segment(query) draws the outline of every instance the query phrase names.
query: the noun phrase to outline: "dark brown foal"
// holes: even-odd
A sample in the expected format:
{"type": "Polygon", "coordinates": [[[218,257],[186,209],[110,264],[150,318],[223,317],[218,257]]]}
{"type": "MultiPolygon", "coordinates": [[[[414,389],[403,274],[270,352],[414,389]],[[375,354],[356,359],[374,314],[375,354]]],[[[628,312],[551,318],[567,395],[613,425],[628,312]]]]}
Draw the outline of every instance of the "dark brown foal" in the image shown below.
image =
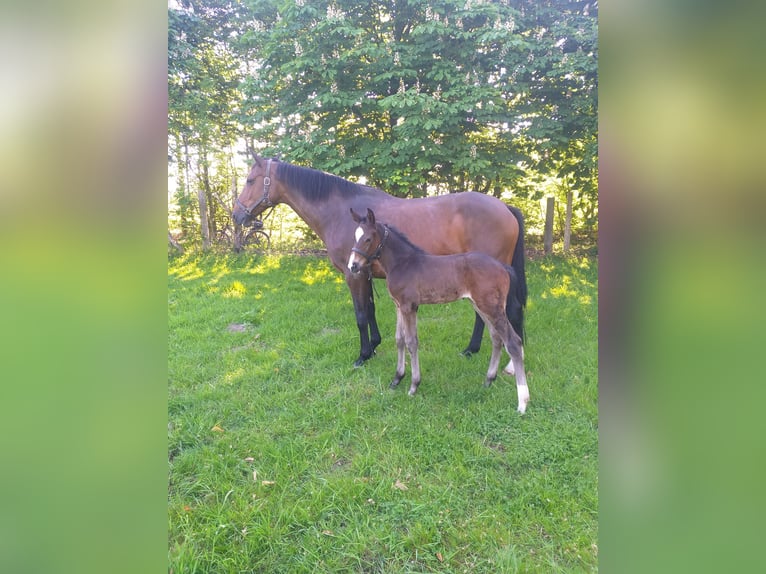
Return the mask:
{"type": "Polygon", "coordinates": [[[356,242],[349,257],[348,268],[355,275],[377,260],[385,271],[388,290],[397,307],[396,341],[398,354],[396,374],[391,384],[392,388],[398,385],[405,374],[405,347],[410,354],[412,365],[412,379],[409,395],[415,395],[421,379],[418,355],[417,312],[419,305],[451,302],[463,298],[470,299],[476,311],[487,325],[492,342],[492,353],[484,386],[490,386],[496,377],[504,346],[511,358],[507,372],[515,370],[518,399],[518,412],[525,413],[529,397],[523,361],[521,338],[514,330],[506,315],[506,305],[514,293],[514,270],[483,253],[473,252],[451,255],[430,255],[412,243],[396,229],[376,221],[374,212],[368,208],[366,217],[360,216],[351,208],[352,217],[358,226],[355,232],[356,242]]]}

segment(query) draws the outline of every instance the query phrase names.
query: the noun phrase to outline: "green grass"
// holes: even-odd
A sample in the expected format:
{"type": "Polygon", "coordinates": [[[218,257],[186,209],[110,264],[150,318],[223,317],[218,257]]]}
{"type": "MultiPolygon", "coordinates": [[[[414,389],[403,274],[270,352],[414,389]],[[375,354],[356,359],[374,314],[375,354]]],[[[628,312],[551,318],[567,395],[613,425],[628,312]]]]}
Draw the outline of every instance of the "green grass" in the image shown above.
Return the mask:
{"type": "Polygon", "coordinates": [[[472,328],[473,312],[468,302],[422,307],[418,315],[423,381],[415,398],[408,398],[409,374],[396,391],[387,389],[395,370],[394,309],[383,282],[377,282],[379,322],[384,339],[375,357],[358,370],[351,367],[358,354],[358,337],[350,297],[341,276],[323,259],[312,257],[189,256],[169,261],[169,567],[174,573],[453,572],[576,572],[597,570],[598,463],[597,412],[597,262],[592,259],[542,259],[528,263],[529,290],[526,361],[531,399],[526,415],[517,415],[514,378],[501,374],[490,389],[483,388],[490,346],[468,360],[460,355],[472,328]]]}

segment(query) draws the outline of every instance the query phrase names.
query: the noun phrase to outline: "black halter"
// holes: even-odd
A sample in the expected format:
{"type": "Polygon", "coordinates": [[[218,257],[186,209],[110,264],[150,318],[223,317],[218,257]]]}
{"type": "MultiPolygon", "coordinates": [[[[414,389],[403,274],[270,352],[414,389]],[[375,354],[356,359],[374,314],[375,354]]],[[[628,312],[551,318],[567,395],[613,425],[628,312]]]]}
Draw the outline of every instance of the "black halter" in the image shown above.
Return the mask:
{"type": "Polygon", "coordinates": [[[384,225],[384,233],[383,238],[376,249],[373,255],[369,256],[363,251],[354,247],[352,248],[352,252],[356,253],[362,256],[368,264],[375,260],[380,258],[381,253],[387,239],[389,235],[389,231],[388,227],[384,225]]]}
{"type": "Polygon", "coordinates": [[[271,184],[270,173],[270,168],[272,159],[268,159],[267,164],[267,173],[263,180],[264,189],[262,198],[249,209],[237,198],[236,201],[237,206],[244,210],[247,214],[247,215],[252,217],[252,212],[258,207],[263,204],[265,204],[265,208],[273,207],[274,204],[271,201],[269,197],[269,189],[271,184]]]}

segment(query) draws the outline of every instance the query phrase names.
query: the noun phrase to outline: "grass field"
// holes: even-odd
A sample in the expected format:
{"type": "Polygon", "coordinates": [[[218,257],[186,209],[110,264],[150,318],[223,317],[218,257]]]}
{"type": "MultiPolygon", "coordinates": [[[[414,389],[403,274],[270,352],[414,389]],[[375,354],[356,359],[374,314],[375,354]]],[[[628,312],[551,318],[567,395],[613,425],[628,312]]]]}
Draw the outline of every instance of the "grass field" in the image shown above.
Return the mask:
{"type": "Polygon", "coordinates": [[[306,256],[191,256],[170,259],[168,299],[169,570],[175,573],[452,572],[573,572],[597,570],[598,467],[597,354],[597,260],[549,258],[528,262],[529,300],[525,357],[531,400],[526,415],[518,415],[514,379],[501,374],[490,389],[482,386],[489,356],[487,337],[480,353],[469,359],[458,354],[468,342],[474,314],[468,301],[421,307],[419,314],[420,356],[423,379],[416,398],[408,398],[409,374],[395,391],[387,389],[395,370],[394,309],[383,282],[377,282],[378,319],[384,339],[375,357],[358,370],[351,367],[359,352],[351,300],[341,276],[322,258],[306,256]]]}

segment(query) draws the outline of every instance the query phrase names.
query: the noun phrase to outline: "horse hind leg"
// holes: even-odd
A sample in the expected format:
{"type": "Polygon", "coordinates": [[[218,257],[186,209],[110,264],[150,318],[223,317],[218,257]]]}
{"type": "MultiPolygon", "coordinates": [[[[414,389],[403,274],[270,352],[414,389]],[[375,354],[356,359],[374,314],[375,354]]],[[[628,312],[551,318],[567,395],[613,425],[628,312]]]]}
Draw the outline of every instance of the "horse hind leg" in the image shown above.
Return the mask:
{"type": "Polygon", "coordinates": [[[489,388],[495,379],[496,379],[502,353],[502,339],[494,328],[489,328],[492,345],[492,350],[487,374],[484,386],[489,388]]]}
{"type": "Polygon", "coordinates": [[[515,376],[517,389],[518,403],[517,409],[519,413],[524,414],[530,399],[523,358],[523,350],[520,337],[512,328],[508,328],[509,336],[505,338],[504,342],[506,350],[509,354],[513,363],[515,364],[516,370],[515,376]]]}
{"type": "MultiPolygon", "coordinates": [[[[508,363],[503,372],[508,375],[513,376],[515,375],[515,368],[513,359],[511,358],[508,363]]],[[[521,356],[523,360],[524,354],[524,349],[522,345],[521,350],[521,356]]]]}

